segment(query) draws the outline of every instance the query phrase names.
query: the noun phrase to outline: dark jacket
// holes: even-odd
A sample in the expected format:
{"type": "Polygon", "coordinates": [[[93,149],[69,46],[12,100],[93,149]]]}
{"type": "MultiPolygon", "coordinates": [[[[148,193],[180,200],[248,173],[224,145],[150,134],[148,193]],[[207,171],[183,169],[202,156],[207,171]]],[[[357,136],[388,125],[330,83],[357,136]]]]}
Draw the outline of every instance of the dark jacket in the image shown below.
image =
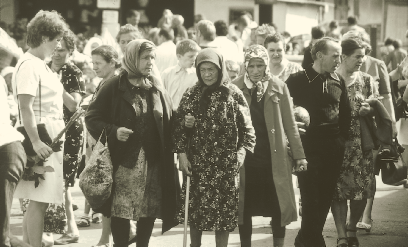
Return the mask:
{"type": "MultiPolygon", "coordinates": [[[[108,145],[115,172],[121,164],[128,159],[132,152],[131,147],[131,142],[137,141],[131,134],[126,142],[122,142],[117,139],[116,135],[118,127],[134,128],[136,119],[136,114],[132,105],[131,96],[127,88],[128,79],[126,70],[119,75],[107,80],[97,93],[95,99],[91,103],[86,114],[85,120],[87,128],[92,137],[97,140],[104,128],[108,136],[108,145]]],[[[153,104],[153,113],[160,137],[161,143],[160,147],[157,147],[157,155],[160,155],[161,161],[160,180],[162,183],[162,232],[166,231],[178,224],[175,220],[176,206],[180,192],[178,182],[178,173],[174,164],[174,157],[171,149],[172,145],[171,135],[172,123],[172,110],[171,101],[168,95],[159,85],[155,85],[155,80],[153,80],[153,87],[149,90],[153,104]]],[[[111,209],[108,205],[107,210],[111,209]]]]}

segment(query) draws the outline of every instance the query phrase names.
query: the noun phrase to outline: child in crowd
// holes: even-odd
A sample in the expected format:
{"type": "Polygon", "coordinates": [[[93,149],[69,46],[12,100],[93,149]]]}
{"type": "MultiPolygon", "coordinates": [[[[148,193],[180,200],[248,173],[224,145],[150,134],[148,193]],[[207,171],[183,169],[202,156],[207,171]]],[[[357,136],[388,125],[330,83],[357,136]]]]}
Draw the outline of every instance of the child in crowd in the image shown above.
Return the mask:
{"type": "Polygon", "coordinates": [[[181,99],[183,95],[187,88],[194,86],[198,79],[196,74],[196,70],[194,66],[195,60],[197,55],[201,48],[192,40],[187,39],[179,42],[176,47],[176,53],[178,60],[178,64],[174,66],[168,68],[163,71],[161,76],[163,81],[164,86],[168,92],[172,100],[173,104],[173,109],[177,110],[181,99]]]}
{"type": "Polygon", "coordinates": [[[226,68],[229,76],[231,80],[232,81],[240,75],[240,65],[236,62],[231,60],[227,60],[225,61],[226,65],[226,68]]]}

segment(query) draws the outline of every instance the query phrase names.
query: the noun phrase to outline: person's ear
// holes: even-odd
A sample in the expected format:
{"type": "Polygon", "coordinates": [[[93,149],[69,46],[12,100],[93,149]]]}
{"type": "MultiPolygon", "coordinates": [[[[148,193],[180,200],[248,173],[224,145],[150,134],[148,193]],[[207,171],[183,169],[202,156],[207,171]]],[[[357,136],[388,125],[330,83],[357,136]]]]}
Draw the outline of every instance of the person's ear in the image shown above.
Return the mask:
{"type": "Polygon", "coordinates": [[[341,61],[344,61],[347,56],[343,54],[339,57],[341,57],[341,61]]]}
{"type": "Polygon", "coordinates": [[[47,43],[45,42],[49,41],[49,37],[45,36],[42,36],[42,43],[47,43]]]}
{"type": "Polygon", "coordinates": [[[182,55],[180,54],[176,54],[177,58],[180,59],[182,58],[182,55]]]}

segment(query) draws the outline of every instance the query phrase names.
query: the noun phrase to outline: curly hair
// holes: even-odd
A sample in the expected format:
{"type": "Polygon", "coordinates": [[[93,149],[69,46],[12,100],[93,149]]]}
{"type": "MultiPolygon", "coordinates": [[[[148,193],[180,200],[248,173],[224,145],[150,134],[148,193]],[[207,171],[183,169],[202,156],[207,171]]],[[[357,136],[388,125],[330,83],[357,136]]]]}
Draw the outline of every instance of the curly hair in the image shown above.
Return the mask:
{"type": "Polygon", "coordinates": [[[119,43],[121,35],[124,34],[130,33],[134,33],[135,40],[136,39],[143,38],[143,36],[138,29],[138,28],[130,24],[127,24],[123,26],[122,25],[116,37],[117,42],[119,43]]]}
{"type": "Polygon", "coordinates": [[[111,46],[107,45],[102,45],[92,50],[91,55],[100,55],[107,63],[114,62],[116,68],[120,68],[121,67],[121,63],[120,63],[118,54],[115,49],[111,46]]]}
{"type": "Polygon", "coordinates": [[[40,10],[31,21],[27,24],[27,45],[32,48],[35,48],[41,45],[44,36],[49,38],[49,40],[53,40],[58,36],[63,34],[68,29],[64,19],[58,12],[54,11],[46,11],[40,10]]]}
{"type": "Polygon", "coordinates": [[[76,46],[75,47],[76,38],[75,34],[70,30],[68,30],[64,32],[63,37],[62,37],[65,42],[67,49],[71,52],[75,50],[76,46]]]}
{"type": "Polygon", "coordinates": [[[274,43],[282,42],[284,48],[285,46],[286,48],[286,43],[284,37],[279,33],[277,32],[273,34],[268,34],[265,39],[264,43],[264,47],[267,48],[268,44],[273,42],[274,43]]]}

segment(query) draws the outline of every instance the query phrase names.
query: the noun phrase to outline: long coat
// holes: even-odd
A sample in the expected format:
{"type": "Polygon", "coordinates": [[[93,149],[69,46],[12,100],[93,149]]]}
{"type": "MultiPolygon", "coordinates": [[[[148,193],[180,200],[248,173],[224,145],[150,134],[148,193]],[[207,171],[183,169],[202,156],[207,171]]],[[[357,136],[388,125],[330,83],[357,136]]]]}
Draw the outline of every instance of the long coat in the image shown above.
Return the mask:
{"type": "MultiPolygon", "coordinates": [[[[269,82],[264,96],[264,113],[270,146],[271,152],[272,168],[273,178],[279,202],[281,214],[281,226],[287,225],[297,220],[297,212],[292,180],[292,164],[288,160],[286,139],[288,139],[295,160],[305,158],[305,156],[297,126],[295,122],[293,111],[293,104],[286,84],[274,76],[269,82]]],[[[245,169],[241,166],[240,175],[239,206],[239,224],[243,224],[244,201],[245,195],[245,169]]],[[[244,82],[244,75],[233,81],[243,92],[249,106],[251,105],[251,96],[249,91],[244,82]]]]}
{"type": "MultiPolygon", "coordinates": [[[[86,114],[85,120],[87,128],[92,137],[97,140],[103,129],[105,129],[108,136],[108,145],[115,172],[119,165],[124,165],[132,155],[131,145],[130,142],[135,141],[131,134],[127,142],[122,142],[117,139],[116,135],[118,127],[125,127],[129,129],[133,129],[135,125],[136,114],[132,105],[132,99],[126,84],[128,83],[127,72],[122,72],[121,74],[106,81],[97,93],[95,99],[90,105],[86,114]]],[[[160,85],[153,79],[153,87],[149,90],[153,103],[153,112],[156,125],[160,136],[161,144],[157,149],[157,154],[161,157],[160,178],[162,189],[162,204],[161,208],[163,224],[162,231],[164,232],[178,224],[173,218],[176,213],[177,203],[180,192],[178,181],[178,173],[174,164],[171,135],[172,125],[172,108],[170,98],[160,85]]]]}

